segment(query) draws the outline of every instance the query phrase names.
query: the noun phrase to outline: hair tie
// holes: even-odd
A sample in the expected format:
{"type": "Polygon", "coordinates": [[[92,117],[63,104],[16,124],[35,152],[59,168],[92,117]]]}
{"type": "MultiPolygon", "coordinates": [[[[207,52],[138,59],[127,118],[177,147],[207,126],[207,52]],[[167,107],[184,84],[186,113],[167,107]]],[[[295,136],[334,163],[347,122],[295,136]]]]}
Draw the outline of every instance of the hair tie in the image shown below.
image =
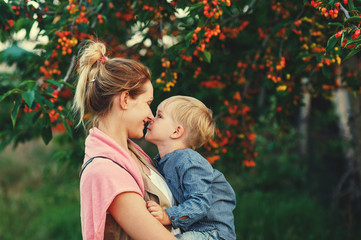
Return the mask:
{"type": "Polygon", "coordinates": [[[106,56],[102,54],[102,56],[101,56],[100,60],[104,65],[107,59],[107,57],[106,56]]]}

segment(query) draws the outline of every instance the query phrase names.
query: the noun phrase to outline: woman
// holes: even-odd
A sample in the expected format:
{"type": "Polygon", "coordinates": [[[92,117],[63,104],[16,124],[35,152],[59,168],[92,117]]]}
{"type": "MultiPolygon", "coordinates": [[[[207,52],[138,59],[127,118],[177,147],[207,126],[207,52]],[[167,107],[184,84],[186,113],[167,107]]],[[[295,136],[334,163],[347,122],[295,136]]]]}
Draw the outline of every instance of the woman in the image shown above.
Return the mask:
{"type": "Polygon", "coordinates": [[[177,239],[147,211],[145,201],[152,200],[158,201],[164,207],[170,206],[173,200],[170,191],[162,177],[154,168],[149,157],[134,143],[129,138],[143,138],[143,130],[146,123],[154,118],[149,105],[153,99],[153,90],[148,69],[136,61],[117,58],[106,58],[104,44],[97,42],[91,42],[82,50],[79,62],[79,77],[74,100],[74,109],[78,111],[81,119],[79,123],[83,123],[84,115],[89,112],[92,117],[90,122],[92,127],[89,131],[85,144],[85,154],[80,183],[82,233],[84,239],[177,239]]]}

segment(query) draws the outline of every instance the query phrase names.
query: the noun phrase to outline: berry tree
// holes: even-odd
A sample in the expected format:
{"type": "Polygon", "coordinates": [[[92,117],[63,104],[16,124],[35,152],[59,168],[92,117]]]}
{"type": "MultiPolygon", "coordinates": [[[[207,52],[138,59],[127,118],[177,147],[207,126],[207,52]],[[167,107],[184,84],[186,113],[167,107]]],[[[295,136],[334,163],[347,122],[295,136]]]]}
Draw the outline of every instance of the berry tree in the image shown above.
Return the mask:
{"type": "MultiPolygon", "coordinates": [[[[257,139],[254,124],[258,122],[261,116],[268,115],[286,128],[293,116],[302,104],[302,94],[307,91],[314,95],[330,98],[333,90],[340,86],[334,77],[334,68],[342,66],[344,61],[361,50],[359,2],[350,0],[287,1],[283,0],[205,0],[115,1],[109,0],[29,1],[9,0],[0,2],[0,42],[13,41],[14,32],[25,31],[28,39],[32,30],[37,32],[38,36],[48,37],[48,43],[36,45],[37,54],[20,55],[15,59],[3,53],[0,59],[10,64],[16,62],[18,67],[13,77],[14,81],[5,81],[1,85],[0,101],[6,106],[9,121],[1,127],[1,147],[34,138],[41,135],[45,143],[50,142],[56,132],[60,132],[68,142],[78,143],[82,131],[75,128],[76,119],[71,113],[71,103],[77,76],[77,54],[85,40],[100,40],[107,44],[110,57],[124,57],[139,60],[151,69],[157,102],[168,96],[176,94],[192,95],[202,100],[215,112],[218,128],[215,138],[206,144],[204,148],[211,163],[228,154],[233,159],[239,159],[239,165],[254,166],[257,155],[254,149],[257,139]],[[306,84],[301,79],[310,79],[306,84]]],[[[359,72],[343,71],[343,84],[356,94],[360,89],[359,72]]]]}

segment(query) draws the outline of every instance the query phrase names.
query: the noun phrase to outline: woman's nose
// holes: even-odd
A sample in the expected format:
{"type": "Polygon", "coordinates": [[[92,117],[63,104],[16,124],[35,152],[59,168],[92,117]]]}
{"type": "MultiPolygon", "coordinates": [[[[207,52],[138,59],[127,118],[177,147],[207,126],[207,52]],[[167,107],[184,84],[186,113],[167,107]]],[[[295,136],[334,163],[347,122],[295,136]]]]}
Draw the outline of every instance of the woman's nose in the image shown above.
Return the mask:
{"type": "Polygon", "coordinates": [[[154,118],[154,116],[152,112],[150,110],[150,114],[148,116],[148,122],[151,123],[153,122],[154,118]]]}

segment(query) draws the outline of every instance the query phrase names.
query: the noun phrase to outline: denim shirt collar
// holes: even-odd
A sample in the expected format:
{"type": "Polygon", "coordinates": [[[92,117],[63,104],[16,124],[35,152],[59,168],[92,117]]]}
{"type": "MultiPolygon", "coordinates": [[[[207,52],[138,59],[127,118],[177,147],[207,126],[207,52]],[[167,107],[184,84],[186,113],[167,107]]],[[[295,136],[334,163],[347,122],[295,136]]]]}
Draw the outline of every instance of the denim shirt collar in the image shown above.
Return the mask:
{"type": "Polygon", "coordinates": [[[159,152],[156,156],[153,160],[154,160],[156,164],[164,164],[165,161],[171,160],[175,160],[178,159],[174,156],[176,156],[182,152],[187,151],[192,149],[186,148],[183,149],[179,149],[175,150],[172,152],[165,154],[161,159],[159,152]]]}

